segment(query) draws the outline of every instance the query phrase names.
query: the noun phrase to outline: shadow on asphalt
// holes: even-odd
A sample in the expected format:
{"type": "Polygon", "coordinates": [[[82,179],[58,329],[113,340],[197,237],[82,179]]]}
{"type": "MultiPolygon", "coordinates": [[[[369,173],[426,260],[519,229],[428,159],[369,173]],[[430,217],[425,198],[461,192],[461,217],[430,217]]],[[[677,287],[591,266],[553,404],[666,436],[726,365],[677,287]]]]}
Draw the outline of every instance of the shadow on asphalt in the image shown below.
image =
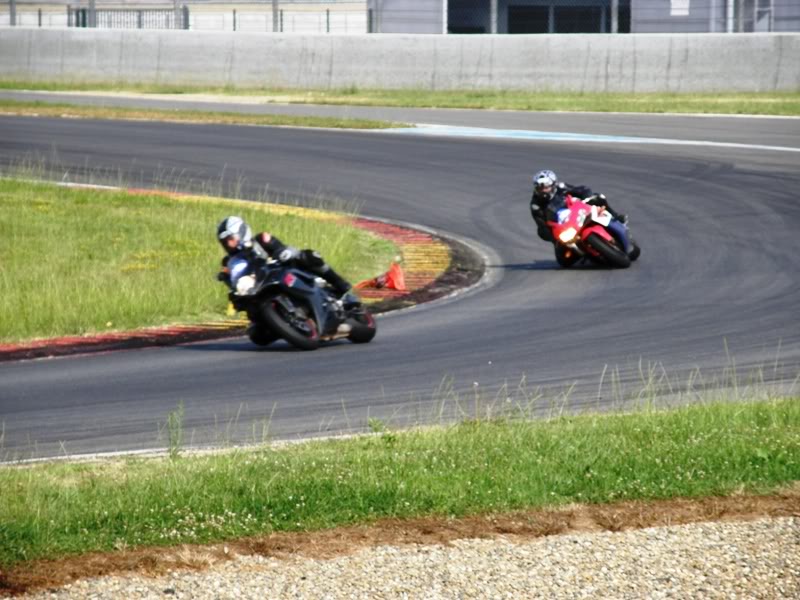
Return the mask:
{"type": "Polygon", "coordinates": [[[488,268],[495,269],[502,269],[510,271],[550,270],[554,270],[560,268],[556,261],[536,261],[529,263],[503,264],[499,265],[487,265],[488,268]]]}
{"type": "Polygon", "coordinates": [[[509,271],[528,271],[551,270],[555,270],[560,268],[556,261],[536,261],[529,263],[503,264],[497,265],[487,265],[487,268],[494,269],[503,269],[509,271]]]}
{"type": "Polygon", "coordinates": [[[222,341],[201,341],[184,344],[179,346],[182,350],[200,351],[204,352],[213,351],[242,352],[253,352],[261,349],[243,338],[244,339],[229,339],[222,341]]]}
{"type": "Polygon", "coordinates": [[[545,261],[536,261],[529,263],[503,264],[499,265],[487,265],[487,268],[494,269],[503,269],[509,271],[543,271],[558,270],[562,271],[587,270],[596,270],[604,267],[588,262],[583,262],[568,268],[563,268],[554,260],[547,260],[545,261]]]}
{"type": "MultiPolygon", "coordinates": [[[[181,349],[199,352],[243,352],[256,354],[259,353],[290,353],[305,352],[294,347],[283,341],[277,341],[266,347],[258,346],[250,342],[243,338],[234,340],[211,342],[199,342],[181,345],[181,349]]],[[[328,348],[350,344],[344,340],[336,340],[328,342],[323,342],[315,352],[328,348]]]]}

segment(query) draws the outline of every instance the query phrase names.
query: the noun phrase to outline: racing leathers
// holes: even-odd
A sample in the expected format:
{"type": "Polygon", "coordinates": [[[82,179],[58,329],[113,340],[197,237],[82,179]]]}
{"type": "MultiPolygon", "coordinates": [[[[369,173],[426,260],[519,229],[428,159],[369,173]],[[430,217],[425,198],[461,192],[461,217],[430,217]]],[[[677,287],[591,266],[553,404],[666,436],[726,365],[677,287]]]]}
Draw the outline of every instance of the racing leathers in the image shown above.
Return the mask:
{"type": "MultiPolygon", "coordinates": [[[[340,297],[344,297],[352,287],[350,283],[333,270],[322,258],[318,252],[310,249],[299,250],[285,244],[277,238],[266,232],[262,232],[254,236],[252,243],[248,250],[252,252],[259,258],[265,260],[269,258],[275,259],[285,263],[290,262],[294,265],[324,279],[329,283],[340,297]]],[[[237,253],[238,249],[231,249],[222,260],[222,266],[226,267],[230,256],[237,253]]]]}

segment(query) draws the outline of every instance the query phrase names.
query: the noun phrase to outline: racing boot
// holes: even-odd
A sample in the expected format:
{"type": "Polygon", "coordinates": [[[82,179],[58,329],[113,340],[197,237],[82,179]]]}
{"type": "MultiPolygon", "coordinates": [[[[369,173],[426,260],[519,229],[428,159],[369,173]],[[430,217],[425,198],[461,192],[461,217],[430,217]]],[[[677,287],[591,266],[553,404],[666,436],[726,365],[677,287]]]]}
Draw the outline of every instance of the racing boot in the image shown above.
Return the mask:
{"type": "Polygon", "coordinates": [[[352,288],[351,284],[328,266],[323,276],[326,281],[332,286],[337,297],[337,301],[345,310],[361,304],[356,296],[350,292],[352,288]]]}
{"type": "Polygon", "coordinates": [[[606,210],[610,213],[613,218],[621,223],[627,227],[628,225],[628,215],[623,213],[619,213],[614,210],[606,204],[605,206],[606,210]]]}
{"type": "Polygon", "coordinates": [[[345,310],[349,310],[356,307],[361,306],[361,302],[359,298],[349,291],[343,294],[340,299],[345,310]]]}
{"type": "Polygon", "coordinates": [[[598,204],[604,206],[607,211],[611,214],[612,218],[620,222],[627,227],[628,223],[628,218],[627,214],[619,213],[612,208],[607,201],[607,197],[603,194],[597,194],[596,198],[600,202],[592,202],[592,204],[598,204]]]}

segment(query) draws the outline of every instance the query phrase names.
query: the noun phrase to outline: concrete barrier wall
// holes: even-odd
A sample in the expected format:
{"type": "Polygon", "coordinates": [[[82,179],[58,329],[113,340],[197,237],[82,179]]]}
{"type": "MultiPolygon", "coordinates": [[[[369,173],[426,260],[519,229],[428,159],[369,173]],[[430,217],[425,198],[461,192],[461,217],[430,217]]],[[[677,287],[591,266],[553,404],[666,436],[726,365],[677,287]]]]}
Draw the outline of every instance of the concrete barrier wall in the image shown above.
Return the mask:
{"type": "Polygon", "coordinates": [[[352,86],[366,88],[475,89],[519,89],[588,92],[800,91],[800,33],[727,35],[721,34],[537,35],[337,35],[317,36],[231,32],[66,29],[60,30],[15,28],[0,31],[0,79],[67,82],[110,82],[257,87],[338,88],[352,86]]]}

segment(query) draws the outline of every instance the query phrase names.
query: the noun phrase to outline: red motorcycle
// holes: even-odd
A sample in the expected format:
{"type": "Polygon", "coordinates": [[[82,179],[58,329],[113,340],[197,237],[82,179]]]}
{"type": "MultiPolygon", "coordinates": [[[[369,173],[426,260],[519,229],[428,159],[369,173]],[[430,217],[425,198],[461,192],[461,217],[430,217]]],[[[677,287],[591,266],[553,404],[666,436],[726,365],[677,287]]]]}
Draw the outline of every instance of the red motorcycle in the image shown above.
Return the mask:
{"type": "Polygon", "coordinates": [[[612,217],[605,207],[593,205],[567,194],[553,199],[547,208],[547,224],[550,228],[555,244],[555,253],[558,264],[563,267],[571,267],[583,258],[599,264],[619,268],[627,268],[639,257],[640,249],[630,236],[626,225],[612,217]]]}

